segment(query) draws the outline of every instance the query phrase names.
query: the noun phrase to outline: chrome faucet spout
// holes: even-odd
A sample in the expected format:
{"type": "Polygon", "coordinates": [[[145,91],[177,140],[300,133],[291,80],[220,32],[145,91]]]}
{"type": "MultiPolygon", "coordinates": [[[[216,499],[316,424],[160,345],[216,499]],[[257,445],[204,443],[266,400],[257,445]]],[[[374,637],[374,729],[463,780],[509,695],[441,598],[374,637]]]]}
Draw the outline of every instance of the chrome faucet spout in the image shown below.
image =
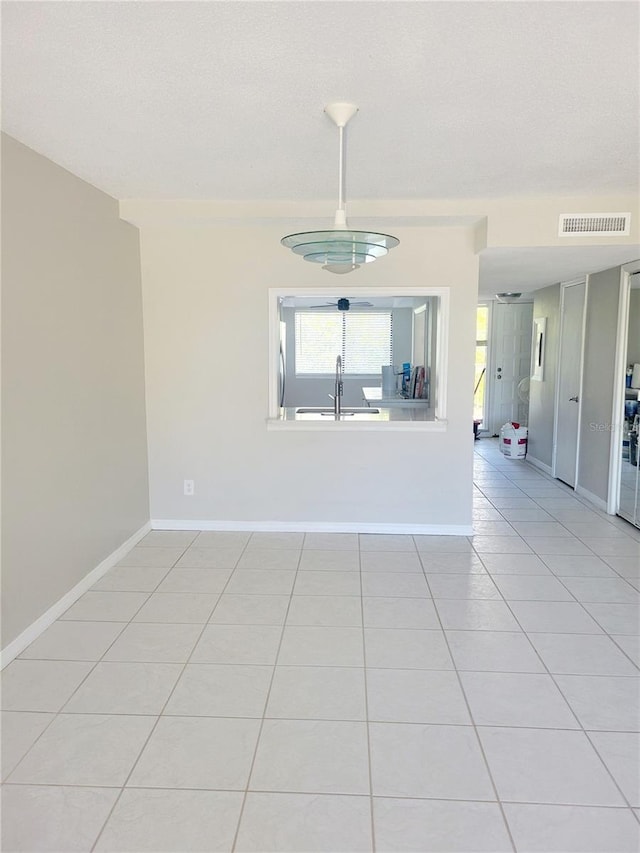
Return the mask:
{"type": "Polygon", "coordinates": [[[335,386],[335,392],[333,397],[334,403],[334,413],[336,417],[340,416],[342,407],[341,405],[341,401],[343,393],[343,384],[342,361],[341,356],[338,354],[336,361],[335,386]]]}

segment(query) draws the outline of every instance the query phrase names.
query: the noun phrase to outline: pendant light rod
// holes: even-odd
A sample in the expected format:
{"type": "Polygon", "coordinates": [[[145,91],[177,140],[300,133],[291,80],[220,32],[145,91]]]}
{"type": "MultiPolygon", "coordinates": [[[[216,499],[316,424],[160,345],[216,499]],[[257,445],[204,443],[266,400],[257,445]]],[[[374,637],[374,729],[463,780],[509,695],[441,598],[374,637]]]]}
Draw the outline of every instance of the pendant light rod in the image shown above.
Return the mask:
{"type": "Polygon", "coordinates": [[[339,126],[339,180],[338,203],[338,210],[345,210],[346,212],[344,197],[345,184],[344,177],[344,127],[339,126]]]}
{"type": "Polygon", "coordinates": [[[322,269],[337,274],[348,273],[387,254],[389,250],[398,245],[399,240],[394,236],[370,230],[365,231],[349,229],[346,219],[345,185],[345,127],[358,111],[358,107],[354,104],[346,102],[334,102],[325,106],[325,111],[339,129],[339,146],[338,205],[332,227],[324,230],[300,232],[287,235],[280,240],[283,246],[290,249],[305,260],[317,264],[322,264],[322,269]]]}
{"type": "Polygon", "coordinates": [[[326,105],[325,111],[336,125],[339,131],[339,145],[338,206],[335,217],[334,227],[346,230],[345,177],[345,170],[344,166],[345,154],[345,146],[344,129],[348,123],[358,111],[358,107],[354,104],[346,102],[337,102],[326,105]]]}

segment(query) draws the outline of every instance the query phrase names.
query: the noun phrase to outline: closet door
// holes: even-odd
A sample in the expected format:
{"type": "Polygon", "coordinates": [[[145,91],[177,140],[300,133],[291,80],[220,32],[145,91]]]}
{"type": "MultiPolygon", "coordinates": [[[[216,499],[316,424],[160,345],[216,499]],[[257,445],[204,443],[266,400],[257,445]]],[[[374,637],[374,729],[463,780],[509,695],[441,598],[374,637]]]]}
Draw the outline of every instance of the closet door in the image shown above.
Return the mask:
{"type": "Polygon", "coordinates": [[[627,520],[640,527],[640,454],[638,453],[637,432],[630,433],[625,430],[623,434],[623,445],[621,449],[621,461],[618,514],[627,520]]]}
{"type": "MultiPolygon", "coordinates": [[[[625,386],[625,393],[622,438],[622,445],[619,449],[620,455],[620,476],[618,514],[640,528],[640,449],[638,440],[640,436],[640,414],[637,413],[639,388],[625,386]]],[[[640,271],[629,275],[628,314],[626,339],[625,350],[624,366],[640,364],[640,271]]],[[[638,385],[637,375],[631,380],[633,385],[638,385]]]]}
{"type": "Polygon", "coordinates": [[[560,355],[558,373],[558,383],[559,387],[555,445],[555,476],[571,487],[575,487],[576,481],[582,362],[585,297],[586,284],[582,283],[564,286],[562,290],[560,355]]]}

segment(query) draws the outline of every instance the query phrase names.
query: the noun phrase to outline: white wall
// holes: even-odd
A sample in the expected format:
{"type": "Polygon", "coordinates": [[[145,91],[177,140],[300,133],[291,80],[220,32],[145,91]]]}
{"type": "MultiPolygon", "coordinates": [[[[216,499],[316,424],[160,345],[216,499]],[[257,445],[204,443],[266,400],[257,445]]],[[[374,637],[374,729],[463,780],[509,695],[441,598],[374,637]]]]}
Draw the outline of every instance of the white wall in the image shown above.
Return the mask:
{"type": "Polygon", "coordinates": [[[31,624],[149,520],[138,230],[119,219],[118,202],[12,139],[2,135],[2,338],[3,342],[2,475],[2,608],[3,648],[31,624]]]}
{"type": "Polygon", "coordinates": [[[326,274],[280,247],[278,227],[143,227],[141,240],[145,335],[147,403],[152,520],[293,524],[298,523],[355,524],[470,525],[471,511],[473,355],[478,268],[471,228],[396,228],[401,244],[387,257],[350,275],[353,286],[451,287],[451,322],[449,348],[448,429],[446,433],[310,432],[267,431],[268,351],[268,288],[326,286],[326,274]],[[195,479],[195,496],[183,496],[183,479],[195,479]]]}

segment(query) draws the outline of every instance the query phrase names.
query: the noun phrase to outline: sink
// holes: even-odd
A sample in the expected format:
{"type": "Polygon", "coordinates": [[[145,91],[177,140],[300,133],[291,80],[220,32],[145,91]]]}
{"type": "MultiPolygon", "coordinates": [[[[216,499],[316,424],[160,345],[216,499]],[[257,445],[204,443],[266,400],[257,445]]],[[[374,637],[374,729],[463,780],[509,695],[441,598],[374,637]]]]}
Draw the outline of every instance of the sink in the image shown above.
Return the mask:
{"type": "MultiPolygon", "coordinates": [[[[375,415],[379,414],[379,409],[370,407],[347,407],[341,409],[340,416],[371,415],[375,415]]],[[[333,407],[306,407],[306,408],[296,408],[296,414],[313,414],[322,416],[335,417],[335,413],[333,407]]]]}

